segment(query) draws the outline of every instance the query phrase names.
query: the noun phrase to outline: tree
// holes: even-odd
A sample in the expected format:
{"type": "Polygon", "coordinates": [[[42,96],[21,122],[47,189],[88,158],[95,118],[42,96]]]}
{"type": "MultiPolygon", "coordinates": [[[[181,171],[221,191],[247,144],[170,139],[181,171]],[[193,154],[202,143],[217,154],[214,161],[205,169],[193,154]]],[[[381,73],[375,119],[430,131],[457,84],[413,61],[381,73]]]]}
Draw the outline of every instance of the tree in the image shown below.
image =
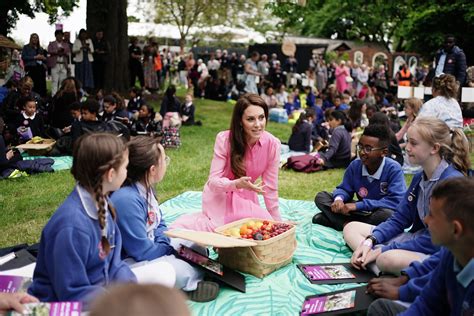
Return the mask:
{"type": "Polygon", "coordinates": [[[180,46],[181,52],[183,52],[186,40],[190,33],[192,27],[200,28],[218,25],[237,26],[244,24],[246,20],[255,19],[255,15],[259,16],[264,8],[263,1],[259,0],[241,1],[243,0],[217,0],[213,1],[209,0],[156,0],[157,16],[155,20],[156,23],[171,24],[177,26],[180,34],[180,46]]]}
{"type": "Polygon", "coordinates": [[[0,34],[7,36],[11,29],[14,28],[19,18],[19,15],[24,14],[31,18],[35,18],[35,13],[44,12],[50,16],[50,22],[54,22],[58,15],[59,9],[60,7],[63,14],[68,15],[76,5],[76,0],[43,1],[36,0],[32,3],[28,0],[2,0],[0,3],[0,34]]]}
{"type": "Polygon", "coordinates": [[[269,3],[267,7],[271,9],[274,15],[281,19],[280,27],[284,30],[308,36],[315,36],[380,43],[391,51],[409,51],[416,52],[430,59],[441,45],[446,34],[450,33],[458,37],[458,45],[462,47],[471,61],[474,53],[474,33],[464,31],[474,28],[474,7],[470,0],[434,0],[420,1],[410,0],[392,1],[374,0],[370,1],[356,0],[308,0],[305,6],[299,6],[294,3],[278,1],[269,3]]]}
{"type": "Polygon", "coordinates": [[[104,37],[110,46],[105,76],[105,89],[110,91],[113,90],[121,92],[127,91],[129,87],[128,50],[128,33],[127,4],[127,0],[87,0],[87,28],[90,36],[93,37],[98,30],[104,30],[104,37]]]}

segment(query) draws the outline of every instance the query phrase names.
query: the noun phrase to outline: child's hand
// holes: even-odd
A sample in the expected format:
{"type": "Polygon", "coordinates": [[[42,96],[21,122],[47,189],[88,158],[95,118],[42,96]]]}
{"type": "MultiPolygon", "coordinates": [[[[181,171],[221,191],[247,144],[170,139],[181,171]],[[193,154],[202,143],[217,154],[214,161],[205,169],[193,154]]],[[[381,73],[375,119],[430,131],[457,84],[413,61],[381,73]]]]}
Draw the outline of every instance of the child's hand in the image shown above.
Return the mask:
{"type": "Polygon", "coordinates": [[[355,203],[346,203],[348,204],[344,204],[343,209],[342,207],[341,213],[345,215],[349,215],[349,214],[351,211],[355,211],[356,209],[356,207],[355,203]]]}
{"type": "Polygon", "coordinates": [[[0,311],[2,315],[4,311],[5,312],[10,310],[14,310],[20,313],[24,311],[23,304],[30,303],[34,303],[39,302],[38,299],[25,293],[0,293],[0,311]]]}
{"type": "Polygon", "coordinates": [[[9,150],[6,154],[6,159],[9,160],[12,158],[13,158],[14,154],[13,150],[9,150]]]}
{"type": "Polygon", "coordinates": [[[375,260],[381,252],[381,249],[374,250],[370,249],[372,248],[371,241],[369,242],[369,240],[364,240],[358,247],[354,252],[351,258],[351,263],[353,267],[359,270],[362,268],[365,269],[367,264],[375,260]],[[371,245],[366,244],[368,243],[371,245]]]}
{"type": "Polygon", "coordinates": [[[342,200],[338,199],[339,200],[336,200],[332,203],[331,208],[332,212],[336,213],[340,213],[344,206],[344,202],[342,200]]]}

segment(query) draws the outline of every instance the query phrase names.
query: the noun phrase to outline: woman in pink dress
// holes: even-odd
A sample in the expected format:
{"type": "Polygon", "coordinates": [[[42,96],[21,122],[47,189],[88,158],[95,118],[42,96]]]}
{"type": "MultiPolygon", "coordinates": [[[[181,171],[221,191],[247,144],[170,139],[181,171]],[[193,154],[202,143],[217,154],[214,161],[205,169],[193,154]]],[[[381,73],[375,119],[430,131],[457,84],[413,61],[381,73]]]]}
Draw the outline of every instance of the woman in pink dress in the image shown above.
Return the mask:
{"type": "Polygon", "coordinates": [[[340,66],[336,67],[335,73],[336,79],[336,86],[339,93],[342,94],[348,87],[348,85],[346,79],[350,74],[349,70],[348,69],[345,65],[345,61],[341,60],[339,65],[340,66]]]}
{"type": "Polygon", "coordinates": [[[249,217],[265,219],[281,220],[278,203],[278,176],[280,156],[280,141],[265,130],[268,114],[268,107],[262,98],[255,94],[245,94],[237,102],[234,108],[230,129],[219,133],[216,138],[212,163],[208,180],[204,188],[202,198],[202,213],[188,214],[181,216],[171,227],[205,231],[212,231],[216,228],[230,222],[249,217]],[[262,208],[258,200],[258,193],[263,194],[266,209],[262,208]]]}

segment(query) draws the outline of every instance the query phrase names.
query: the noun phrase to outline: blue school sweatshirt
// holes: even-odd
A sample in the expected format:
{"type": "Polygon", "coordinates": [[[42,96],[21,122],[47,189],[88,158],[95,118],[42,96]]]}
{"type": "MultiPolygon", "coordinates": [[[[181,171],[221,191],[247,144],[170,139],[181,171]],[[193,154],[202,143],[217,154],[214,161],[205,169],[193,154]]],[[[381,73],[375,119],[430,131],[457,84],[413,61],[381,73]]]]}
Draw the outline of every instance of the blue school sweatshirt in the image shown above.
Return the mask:
{"type": "Polygon", "coordinates": [[[101,230],[97,219],[97,210],[89,193],[77,186],[53,215],[42,231],[38,255],[32,283],[28,290],[29,294],[33,295],[41,301],[51,302],[56,301],[81,301],[86,304],[103,291],[105,286],[117,282],[136,282],[136,277],[125,262],[123,262],[120,255],[122,244],[120,232],[111,215],[107,211],[107,237],[111,246],[111,251],[107,256],[103,253],[100,241],[101,237],[101,230]]]}
{"type": "Polygon", "coordinates": [[[440,261],[442,252],[439,251],[422,261],[416,261],[412,262],[408,268],[402,270],[409,278],[408,282],[399,288],[399,300],[406,302],[413,302],[420,294],[423,288],[429,281],[432,277],[432,274],[438,265],[440,261]]]}
{"type": "Polygon", "coordinates": [[[368,171],[359,158],[351,162],[344,174],[343,182],[337,186],[333,193],[334,198],[340,196],[345,203],[353,199],[354,193],[358,199],[356,203],[356,210],[371,211],[380,208],[385,208],[395,210],[401,200],[406,189],[405,181],[401,167],[396,161],[384,157],[378,169],[373,175],[369,175],[368,171]]]}
{"type": "Polygon", "coordinates": [[[450,251],[445,248],[441,248],[440,261],[428,283],[423,289],[412,305],[405,311],[399,315],[405,316],[432,315],[474,315],[474,258],[471,258],[467,265],[463,267],[459,266],[456,260],[450,251]]]}
{"type": "Polygon", "coordinates": [[[111,200],[117,212],[117,222],[121,232],[123,241],[123,258],[129,257],[138,262],[140,261],[151,260],[174,253],[174,249],[170,244],[170,239],[163,233],[168,229],[160,211],[160,222],[157,227],[153,230],[154,240],[150,240],[147,234],[147,221],[149,221],[148,209],[146,199],[140,195],[137,185],[133,184],[130,186],[126,186],[112,194],[111,200]]]}
{"type": "Polygon", "coordinates": [[[321,158],[326,162],[331,160],[336,161],[347,161],[348,165],[351,157],[351,134],[342,125],[333,129],[331,136],[329,140],[329,147],[327,151],[323,153],[320,153],[321,158]]]}
{"type": "MultiPolygon", "coordinates": [[[[398,235],[411,226],[410,232],[413,233],[417,232],[418,236],[416,238],[402,242],[392,242],[382,247],[382,252],[393,249],[401,249],[428,254],[432,254],[439,251],[439,247],[432,244],[430,235],[428,230],[422,219],[418,214],[417,205],[417,201],[419,197],[420,185],[424,172],[422,171],[413,177],[412,181],[401,202],[397,207],[397,211],[389,219],[375,227],[371,234],[376,238],[378,244],[382,244],[387,242],[398,235]]],[[[454,177],[461,177],[464,175],[450,164],[441,174],[436,182],[438,182],[444,179],[454,177]]]]}

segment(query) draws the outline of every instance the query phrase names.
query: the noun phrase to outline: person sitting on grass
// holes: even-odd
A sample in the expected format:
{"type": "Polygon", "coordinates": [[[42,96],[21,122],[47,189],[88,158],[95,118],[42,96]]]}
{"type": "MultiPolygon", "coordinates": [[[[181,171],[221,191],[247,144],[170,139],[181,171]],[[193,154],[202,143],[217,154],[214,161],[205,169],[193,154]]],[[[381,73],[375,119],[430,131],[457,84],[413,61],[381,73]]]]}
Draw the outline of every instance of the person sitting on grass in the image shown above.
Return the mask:
{"type": "Polygon", "coordinates": [[[325,169],[336,168],[345,168],[349,165],[351,157],[351,140],[352,124],[344,112],[335,110],[329,113],[328,116],[328,124],[332,131],[329,142],[329,146],[328,150],[320,154],[319,162],[325,169]]]}
{"type": "Polygon", "coordinates": [[[133,119],[130,128],[130,132],[132,136],[141,135],[163,136],[162,127],[162,121],[156,115],[153,109],[150,105],[144,104],[140,108],[137,119],[133,119]]]}
{"type": "Polygon", "coordinates": [[[315,118],[315,112],[311,109],[307,109],[299,115],[300,116],[295,124],[292,129],[292,133],[289,139],[288,143],[290,150],[298,152],[304,152],[308,153],[311,152],[312,146],[311,144],[312,140],[312,123],[315,118]]]}
{"type": "Polygon", "coordinates": [[[105,127],[106,123],[102,121],[98,120],[99,103],[93,99],[89,99],[81,104],[81,120],[77,121],[72,124],[71,129],[72,143],[74,143],[78,138],[84,134],[88,133],[101,132],[105,131],[105,127]]]}
{"type": "Polygon", "coordinates": [[[182,125],[188,126],[192,125],[196,125],[200,126],[202,125],[201,121],[195,121],[195,106],[193,103],[193,99],[192,94],[187,94],[185,97],[185,101],[181,106],[180,111],[182,123],[182,125]]]}
{"type": "Polygon", "coordinates": [[[21,112],[16,118],[15,127],[18,133],[21,142],[25,142],[36,136],[45,137],[45,128],[43,119],[41,114],[37,113],[37,105],[35,99],[30,96],[20,98],[19,103],[23,110],[21,112]]]}
{"type": "Polygon", "coordinates": [[[112,95],[108,95],[104,97],[104,111],[103,115],[102,120],[106,122],[114,120],[117,120],[124,123],[125,124],[127,124],[129,120],[128,118],[129,118],[128,112],[124,109],[122,107],[120,100],[116,100],[118,99],[112,95]]]}
{"type": "Polygon", "coordinates": [[[424,287],[413,304],[407,307],[389,299],[379,299],[372,303],[368,311],[368,315],[459,315],[472,315],[474,311],[474,231],[472,223],[474,222],[474,180],[470,178],[451,178],[440,183],[434,188],[431,196],[430,211],[424,220],[430,232],[432,242],[442,247],[439,255],[440,259],[439,263],[432,273],[428,283],[424,287]]]}
{"type": "Polygon", "coordinates": [[[386,158],[388,152],[389,136],[387,129],[381,125],[369,125],[364,131],[357,146],[359,158],[353,161],[345,171],[343,181],[332,194],[325,191],[320,192],[316,195],[315,202],[321,213],[317,213],[313,218],[313,223],[333,228],[337,230],[342,230],[345,224],[352,221],[357,221],[377,225],[390,217],[400,202],[406,189],[403,172],[399,164],[393,160],[386,158]],[[353,194],[357,195],[358,201],[353,201],[353,194]]]}
{"type": "Polygon", "coordinates": [[[438,246],[431,242],[429,232],[423,221],[429,212],[429,200],[434,186],[443,179],[454,177],[461,177],[466,174],[470,165],[468,143],[461,129],[451,130],[445,122],[435,118],[418,118],[408,130],[408,143],[406,148],[410,162],[421,166],[423,170],[414,176],[410,185],[397,209],[389,219],[376,226],[359,222],[350,222],[344,228],[344,238],[346,242],[354,251],[351,262],[354,267],[360,269],[365,269],[367,265],[375,261],[375,266],[369,266],[373,270],[397,274],[414,261],[421,261],[440,250],[438,246]]]}

